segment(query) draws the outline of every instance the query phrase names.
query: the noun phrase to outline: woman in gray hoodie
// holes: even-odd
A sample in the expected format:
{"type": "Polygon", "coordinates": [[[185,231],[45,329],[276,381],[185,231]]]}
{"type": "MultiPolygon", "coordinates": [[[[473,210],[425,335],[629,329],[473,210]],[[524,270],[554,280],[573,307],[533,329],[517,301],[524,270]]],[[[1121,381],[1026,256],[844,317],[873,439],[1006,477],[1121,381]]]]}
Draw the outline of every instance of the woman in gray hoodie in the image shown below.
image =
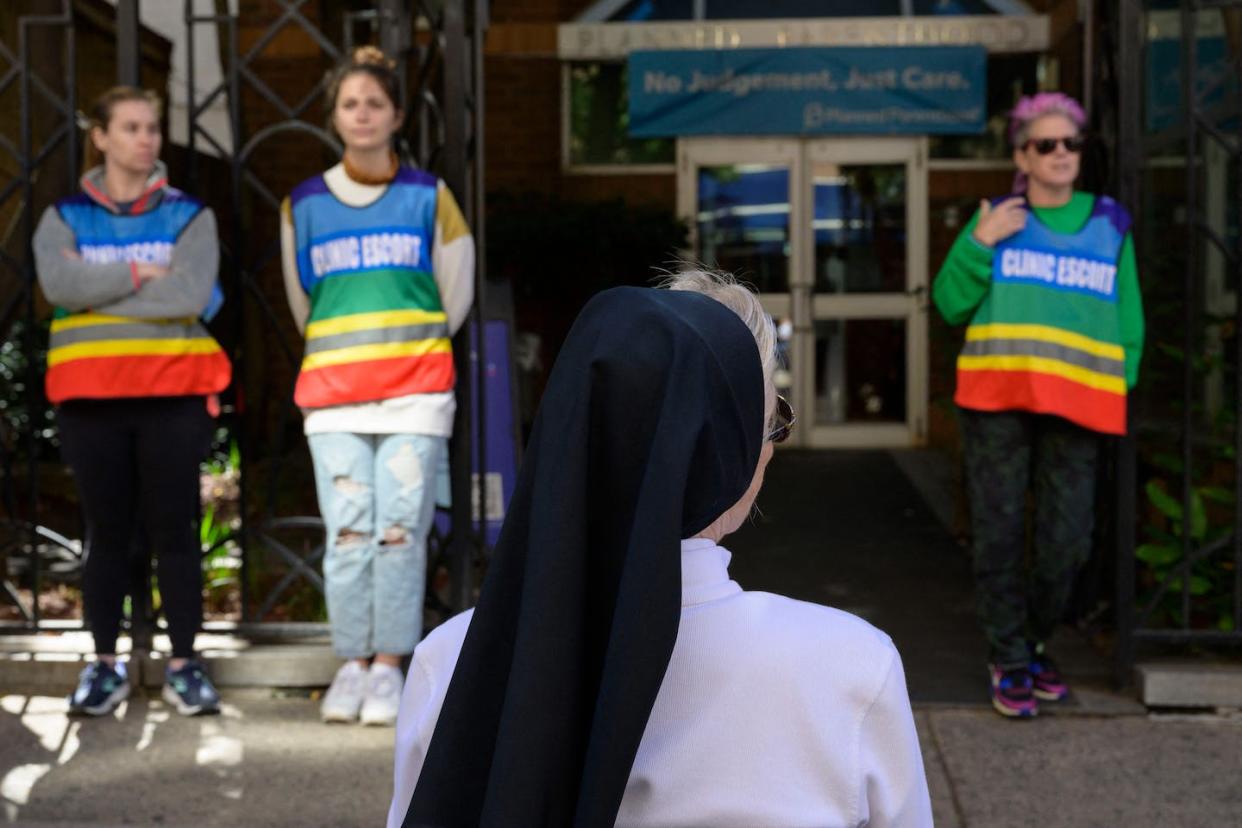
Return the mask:
{"type": "Polygon", "coordinates": [[[168,186],[160,152],[159,99],[150,91],[117,86],[100,97],[92,108],[89,141],[104,161],[81,178],[81,192],[59,201],[44,213],[33,240],[39,285],[56,309],[50,333],[46,392],[56,411],[64,457],[76,481],[86,520],[88,547],[82,583],[86,618],[94,638],[97,660],[83,669],[77,689],[69,696],[70,712],[105,716],[130,694],[126,666],[116,658],[116,643],[127,586],[127,557],[135,532],[142,531],[157,557],[160,590],[172,646],[163,694],[168,703],[185,715],[218,710],[218,695],[194,657],[194,639],[201,622],[199,463],[209,447],[217,395],[230,382],[230,363],[198,318],[218,307],[218,242],[214,214],[199,201],[168,186]]]}

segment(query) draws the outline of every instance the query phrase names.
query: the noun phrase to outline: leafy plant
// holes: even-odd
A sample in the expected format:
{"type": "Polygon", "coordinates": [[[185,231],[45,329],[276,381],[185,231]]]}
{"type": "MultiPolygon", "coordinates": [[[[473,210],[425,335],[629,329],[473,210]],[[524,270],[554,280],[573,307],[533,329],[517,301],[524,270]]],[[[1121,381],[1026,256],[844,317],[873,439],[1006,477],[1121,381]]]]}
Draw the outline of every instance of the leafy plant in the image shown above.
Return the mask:
{"type": "MultiPolygon", "coordinates": [[[[1148,335],[1138,388],[1133,396],[1137,416],[1140,471],[1145,506],[1138,515],[1141,545],[1136,549],[1138,606],[1154,608],[1146,624],[1186,626],[1193,629],[1233,630],[1234,563],[1232,557],[1237,481],[1235,476],[1238,366],[1235,357],[1238,332],[1232,315],[1210,300],[1202,283],[1188,291],[1186,254],[1194,236],[1185,228],[1184,201],[1166,196],[1178,186],[1167,171],[1153,166],[1145,170],[1145,199],[1136,241],[1148,335]],[[1187,231],[1186,243],[1169,244],[1167,234],[1149,231],[1167,226],[1187,231]],[[1190,445],[1188,468],[1182,440],[1188,418],[1190,445]],[[1192,550],[1193,562],[1185,566],[1184,549],[1192,550]],[[1190,594],[1188,617],[1183,602],[1183,590],[1190,594]],[[1183,385],[1190,378],[1192,393],[1187,398],[1183,385]],[[1197,308],[1192,321],[1187,312],[1188,306],[1197,308]],[[1183,485],[1191,490],[1184,504],[1183,485]]],[[[1235,216],[1224,230],[1225,237],[1238,232],[1235,216]]]]}
{"type": "Polygon", "coordinates": [[[17,452],[24,451],[25,441],[19,437],[34,429],[35,438],[46,447],[39,452],[44,456],[55,456],[54,448],[58,443],[58,434],[53,411],[43,398],[42,372],[46,359],[50,319],[37,324],[33,336],[35,351],[28,354],[27,339],[27,320],[17,318],[9,329],[7,338],[0,345],[0,421],[4,432],[13,443],[9,448],[17,452]],[[36,408],[32,411],[30,405],[30,392],[35,394],[36,408]],[[32,363],[38,370],[31,376],[32,363]]]}
{"type": "Polygon", "coordinates": [[[240,455],[237,441],[229,436],[227,430],[221,428],[217,433],[216,445],[210,457],[202,464],[200,472],[200,491],[203,509],[200,525],[200,543],[203,554],[204,593],[208,607],[218,612],[236,612],[240,606],[240,587],[239,574],[242,563],[242,553],[236,537],[240,527],[240,455]]]}
{"type": "Polygon", "coordinates": [[[1152,521],[1145,528],[1148,539],[1135,550],[1136,557],[1148,566],[1144,585],[1150,601],[1163,587],[1156,613],[1164,621],[1180,625],[1187,621],[1182,616],[1182,594],[1184,586],[1193,598],[1190,626],[1205,626],[1208,622],[1218,629],[1228,631],[1234,628],[1232,609],[1233,562],[1219,555],[1205,555],[1192,563],[1184,584],[1183,549],[1188,538],[1191,550],[1226,541],[1233,534],[1232,520],[1218,522],[1212,519],[1214,510],[1211,504],[1219,506],[1222,513],[1233,514],[1235,496],[1233,492],[1218,486],[1206,485],[1192,488],[1190,494],[1190,514],[1187,520],[1182,500],[1169,494],[1162,479],[1153,478],[1144,486],[1148,503],[1163,520],[1165,527],[1152,521]]]}

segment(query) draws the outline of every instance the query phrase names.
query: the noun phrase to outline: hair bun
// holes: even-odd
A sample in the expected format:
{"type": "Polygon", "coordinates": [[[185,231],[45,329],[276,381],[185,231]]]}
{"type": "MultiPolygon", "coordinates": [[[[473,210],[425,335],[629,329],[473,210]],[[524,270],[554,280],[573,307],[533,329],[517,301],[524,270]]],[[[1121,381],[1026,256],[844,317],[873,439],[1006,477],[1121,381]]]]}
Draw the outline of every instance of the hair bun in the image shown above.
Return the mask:
{"type": "Polygon", "coordinates": [[[352,64],[360,66],[378,66],[393,72],[396,68],[396,61],[387,57],[382,50],[372,44],[356,47],[352,55],[352,64]]]}

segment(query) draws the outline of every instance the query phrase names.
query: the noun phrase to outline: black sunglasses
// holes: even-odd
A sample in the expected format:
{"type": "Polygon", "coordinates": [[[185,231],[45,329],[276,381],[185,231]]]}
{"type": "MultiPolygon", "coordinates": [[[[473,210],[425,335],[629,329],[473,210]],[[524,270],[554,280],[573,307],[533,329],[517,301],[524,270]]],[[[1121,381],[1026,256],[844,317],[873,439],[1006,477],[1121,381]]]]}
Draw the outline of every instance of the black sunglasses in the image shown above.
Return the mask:
{"type": "Polygon", "coordinates": [[[1039,155],[1049,155],[1056,151],[1058,144],[1063,145],[1066,150],[1071,153],[1080,153],[1084,147],[1086,140],[1084,136],[1079,135],[1061,138],[1052,138],[1030,139],[1023,144],[1024,149],[1033,147],[1039,155]]]}
{"type": "Polygon", "coordinates": [[[775,427],[765,438],[772,443],[780,443],[785,441],[790,435],[797,420],[796,416],[790,404],[784,397],[776,395],[775,427]]]}

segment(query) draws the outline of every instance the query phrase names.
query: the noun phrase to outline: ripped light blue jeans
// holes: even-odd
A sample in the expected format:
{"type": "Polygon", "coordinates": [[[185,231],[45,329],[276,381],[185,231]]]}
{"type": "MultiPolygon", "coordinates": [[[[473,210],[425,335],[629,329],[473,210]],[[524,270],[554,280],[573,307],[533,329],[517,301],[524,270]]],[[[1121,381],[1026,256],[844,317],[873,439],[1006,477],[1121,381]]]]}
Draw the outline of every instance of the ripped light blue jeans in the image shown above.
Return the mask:
{"type": "Polygon", "coordinates": [[[321,513],[326,524],[325,589],[334,650],[342,658],[364,658],[377,653],[410,654],[421,637],[426,567],[426,539],[433,522],[437,473],[448,451],[446,438],[414,434],[362,434],[335,432],[308,435],[321,513]]]}

